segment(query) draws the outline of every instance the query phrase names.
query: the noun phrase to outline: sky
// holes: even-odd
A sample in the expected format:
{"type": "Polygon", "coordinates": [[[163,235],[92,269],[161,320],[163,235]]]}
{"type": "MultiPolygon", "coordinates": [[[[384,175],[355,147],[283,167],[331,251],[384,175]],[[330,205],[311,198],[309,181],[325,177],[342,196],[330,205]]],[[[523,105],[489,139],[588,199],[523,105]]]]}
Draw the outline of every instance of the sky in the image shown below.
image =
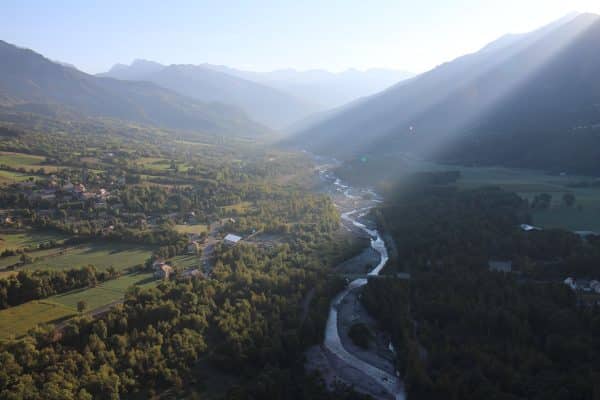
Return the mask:
{"type": "Polygon", "coordinates": [[[347,69],[390,68],[419,73],[464,54],[475,51],[504,34],[527,32],[574,11],[600,13],[600,1],[596,0],[418,0],[312,0],[196,1],[132,0],[125,1],[103,0],[0,0],[0,40],[32,49],[51,59],[69,63],[88,73],[104,72],[116,63],[128,63],[137,58],[152,60],[166,64],[200,64],[205,62],[249,70],[264,71],[286,68],[339,71],[347,69]]]}

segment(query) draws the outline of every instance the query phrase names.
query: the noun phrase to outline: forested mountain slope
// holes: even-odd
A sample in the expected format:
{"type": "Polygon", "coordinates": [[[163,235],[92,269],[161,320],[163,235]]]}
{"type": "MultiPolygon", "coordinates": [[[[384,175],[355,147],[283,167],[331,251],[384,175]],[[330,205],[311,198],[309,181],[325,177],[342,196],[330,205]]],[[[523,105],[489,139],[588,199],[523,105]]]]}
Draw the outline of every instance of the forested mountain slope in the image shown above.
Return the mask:
{"type": "Polygon", "coordinates": [[[319,153],[330,153],[343,158],[352,158],[358,155],[378,153],[410,153],[428,158],[467,164],[487,163],[539,168],[594,172],[600,165],[600,52],[600,19],[597,15],[583,14],[553,24],[528,34],[504,37],[476,53],[464,56],[387,90],[298,133],[293,140],[295,144],[319,153]]]}
{"type": "Polygon", "coordinates": [[[242,135],[254,136],[268,132],[266,128],[253,121],[240,109],[225,104],[213,103],[204,103],[181,95],[148,82],[130,82],[92,76],[70,67],[55,63],[31,50],[20,48],[0,40],[0,105],[22,111],[38,112],[50,109],[87,116],[111,118],[177,129],[194,130],[217,134],[242,135]]]}

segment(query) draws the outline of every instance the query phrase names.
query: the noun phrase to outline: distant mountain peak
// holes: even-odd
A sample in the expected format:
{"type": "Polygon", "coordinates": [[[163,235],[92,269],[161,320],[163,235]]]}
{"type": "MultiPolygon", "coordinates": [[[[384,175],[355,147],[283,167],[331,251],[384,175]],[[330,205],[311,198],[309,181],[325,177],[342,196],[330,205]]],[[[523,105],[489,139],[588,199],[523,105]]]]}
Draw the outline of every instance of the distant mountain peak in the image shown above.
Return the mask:
{"type": "Polygon", "coordinates": [[[99,74],[97,76],[110,77],[125,80],[143,80],[144,76],[157,72],[166,67],[156,62],[143,59],[134,59],[130,65],[119,63],[115,64],[108,72],[99,74]]]}

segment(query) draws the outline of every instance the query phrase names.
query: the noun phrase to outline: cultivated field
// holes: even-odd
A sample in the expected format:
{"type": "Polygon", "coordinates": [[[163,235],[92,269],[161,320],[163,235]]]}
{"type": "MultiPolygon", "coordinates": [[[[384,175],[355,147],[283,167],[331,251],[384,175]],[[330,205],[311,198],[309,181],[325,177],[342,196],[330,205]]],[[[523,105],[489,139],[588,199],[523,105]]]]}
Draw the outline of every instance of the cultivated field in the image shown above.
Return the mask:
{"type": "Polygon", "coordinates": [[[82,300],[86,302],[87,306],[86,312],[91,312],[95,310],[122,300],[128,288],[134,286],[149,287],[157,284],[152,273],[143,273],[125,275],[117,279],[105,282],[95,287],[75,290],[70,292],[50,297],[46,299],[33,301],[17,306],[6,309],[0,311],[0,339],[22,336],[38,324],[59,322],[77,315],[77,303],[82,300]]]}
{"type": "Polygon", "coordinates": [[[65,319],[76,314],[73,310],[45,300],[33,301],[3,310],[0,310],[0,340],[16,337],[23,335],[29,330],[39,324],[44,323],[49,323],[65,319]]]}
{"type": "Polygon", "coordinates": [[[32,155],[23,153],[7,152],[0,152],[0,164],[3,164],[13,168],[25,168],[26,170],[43,168],[47,172],[55,172],[59,167],[52,165],[44,165],[46,158],[42,156],[32,155]]]}
{"type": "Polygon", "coordinates": [[[169,260],[177,267],[184,268],[182,269],[196,268],[200,266],[200,258],[195,255],[179,255],[169,260]]]}
{"type": "MultiPolygon", "coordinates": [[[[21,270],[60,269],[70,269],[90,265],[94,265],[99,271],[111,267],[121,271],[144,263],[152,254],[152,247],[125,243],[113,242],[92,242],[66,248],[56,248],[27,252],[28,256],[33,258],[33,262],[10,270],[6,268],[20,262],[20,255],[0,258],[0,278],[13,274],[21,270]]],[[[15,242],[20,239],[10,238],[15,242]]],[[[29,240],[25,236],[23,240],[29,240]]]]}
{"type": "Polygon", "coordinates": [[[55,239],[56,241],[65,239],[67,236],[61,234],[57,232],[48,232],[50,231],[43,232],[31,230],[0,230],[0,252],[6,249],[15,249],[35,246],[41,243],[45,243],[55,239]]]}
{"type": "Polygon", "coordinates": [[[179,225],[175,225],[174,229],[178,232],[182,233],[186,233],[200,234],[203,232],[208,232],[208,226],[204,224],[177,224],[179,225]]]}
{"type": "Polygon", "coordinates": [[[594,187],[572,187],[572,185],[582,182],[594,182],[599,178],[576,175],[550,175],[541,171],[496,167],[465,167],[425,163],[420,163],[410,168],[422,171],[445,171],[452,170],[461,172],[461,177],[458,182],[459,186],[467,188],[479,187],[489,185],[498,186],[506,190],[516,192],[523,197],[531,200],[539,193],[549,193],[552,197],[552,204],[548,210],[533,210],[533,223],[544,228],[563,228],[573,230],[588,230],[600,232],[600,186],[594,187]],[[576,200],[573,207],[568,207],[563,204],[562,197],[567,192],[574,193],[576,200]]]}
{"type": "Polygon", "coordinates": [[[151,255],[152,251],[150,247],[114,242],[92,242],[68,249],[64,252],[60,249],[53,249],[29,253],[34,258],[34,262],[23,267],[26,269],[65,269],[89,265],[93,265],[100,270],[105,269],[111,266],[118,270],[123,270],[144,263],[151,255]]]}
{"type": "Polygon", "coordinates": [[[29,174],[17,172],[2,170],[0,170],[0,184],[11,184],[19,182],[22,182],[27,180],[33,176],[29,174]]]}
{"type": "Polygon", "coordinates": [[[124,295],[129,287],[136,286],[146,287],[147,286],[155,285],[157,281],[153,277],[153,273],[141,273],[125,275],[116,279],[105,282],[93,288],[81,289],[58,295],[53,296],[47,299],[48,302],[53,303],[77,312],[77,303],[82,300],[86,302],[87,306],[87,311],[91,311],[100,307],[122,300],[124,295]]]}

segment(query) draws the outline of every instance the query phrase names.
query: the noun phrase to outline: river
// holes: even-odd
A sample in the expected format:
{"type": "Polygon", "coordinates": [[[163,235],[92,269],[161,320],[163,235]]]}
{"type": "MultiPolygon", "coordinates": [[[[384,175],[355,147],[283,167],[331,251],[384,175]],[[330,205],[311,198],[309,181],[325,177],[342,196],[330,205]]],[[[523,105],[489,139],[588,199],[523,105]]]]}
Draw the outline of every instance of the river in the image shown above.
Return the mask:
{"type": "MultiPolygon", "coordinates": [[[[402,381],[397,377],[358,358],[344,348],[338,330],[338,307],[350,291],[367,284],[367,278],[358,278],[349,283],[345,289],[334,298],[330,306],[325,333],[324,346],[341,360],[355,368],[379,383],[384,390],[397,400],[402,400],[406,398],[402,381]]],[[[374,207],[376,201],[372,201],[368,206],[359,209],[355,209],[341,213],[341,218],[368,234],[370,238],[370,245],[379,255],[381,261],[366,275],[371,276],[377,276],[385,266],[389,258],[387,248],[383,239],[376,229],[370,229],[358,220],[368,213],[370,209],[374,207]]],[[[335,190],[342,193],[348,199],[356,199],[367,193],[375,195],[372,191],[363,189],[359,190],[343,184],[338,178],[333,177],[327,169],[323,168],[318,171],[322,178],[333,182],[335,190]],[[352,195],[357,191],[360,195],[352,195]]]]}

